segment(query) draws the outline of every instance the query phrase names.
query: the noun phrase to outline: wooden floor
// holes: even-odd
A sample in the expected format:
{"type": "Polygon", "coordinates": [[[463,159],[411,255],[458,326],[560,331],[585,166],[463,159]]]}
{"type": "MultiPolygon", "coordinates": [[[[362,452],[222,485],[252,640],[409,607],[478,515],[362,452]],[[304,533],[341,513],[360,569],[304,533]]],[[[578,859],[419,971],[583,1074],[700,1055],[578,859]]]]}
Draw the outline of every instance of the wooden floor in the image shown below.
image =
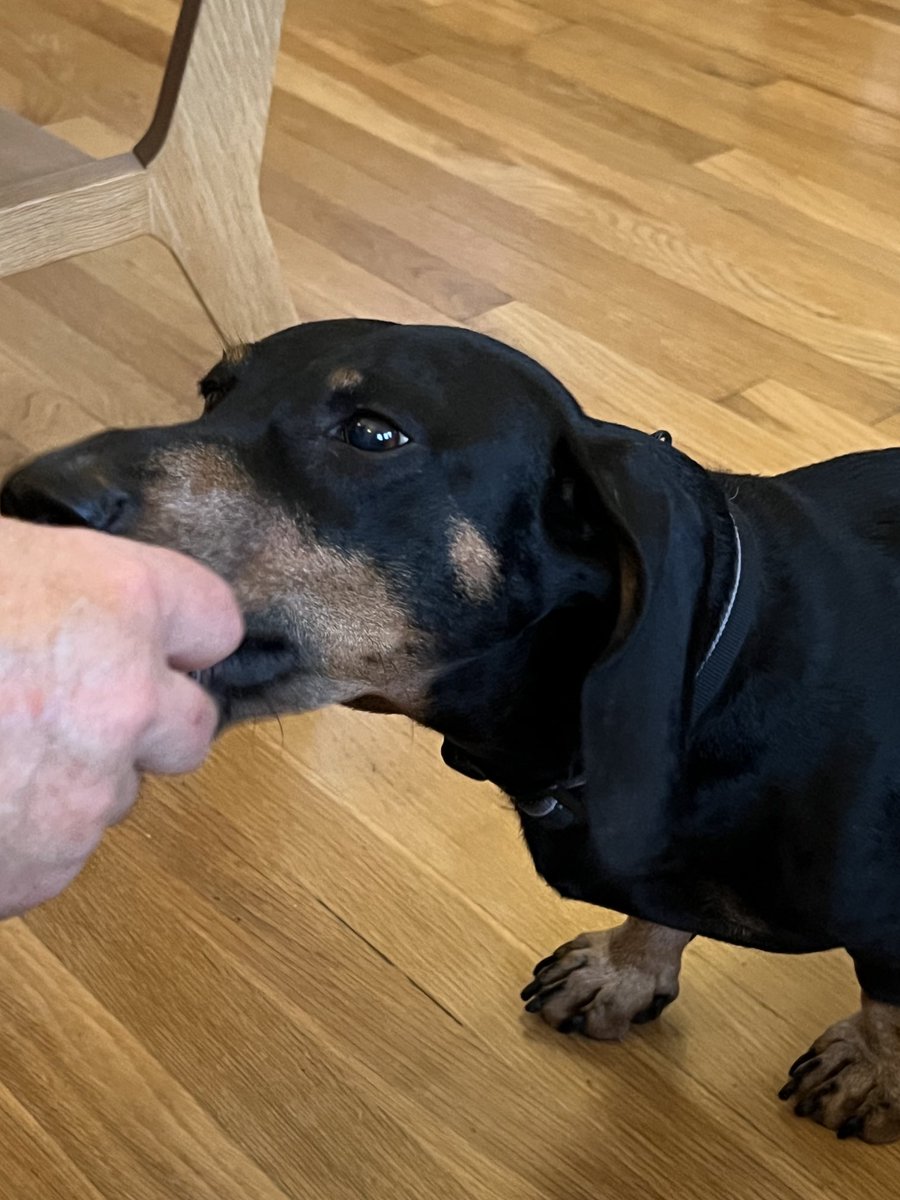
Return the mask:
{"type": "MultiPolygon", "coordinates": [[[[426,1200],[799,1200],[879,1200],[900,1195],[900,1150],[845,1144],[791,1116],[774,1100],[787,1066],[827,1024],[855,1007],[853,976],[840,956],[780,960],[703,942],[689,950],[681,1001],[656,1025],[613,1048],[566,1039],[521,1016],[516,996],[534,960],[568,936],[614,918],[558,900],[538,882],[500,797],[443,769],[435,738],[399,720],[335,711],[229,733],[198,777],[149,786],[138,810],[64,899],[0,929],[0,1195],[5,1200],[426,1200]]],[[[525,347],[557,371],[593,413],[672,430],[678,443],[707,463],[762,472],[900,439],[900,0],[290,0],[263,185],[266,210],[303,319],[347,314],[470,325],[525,347]]],[[[219,353],[210,329],[163,249],[138,243],[0,283],[0,464],[110,423],[162,422],[195,413],[194,381],[219,353]]],[[[0,0],[0,101],[95,154],[129,147],[149,118],[177,8],[172,0],[0,0]]]]}

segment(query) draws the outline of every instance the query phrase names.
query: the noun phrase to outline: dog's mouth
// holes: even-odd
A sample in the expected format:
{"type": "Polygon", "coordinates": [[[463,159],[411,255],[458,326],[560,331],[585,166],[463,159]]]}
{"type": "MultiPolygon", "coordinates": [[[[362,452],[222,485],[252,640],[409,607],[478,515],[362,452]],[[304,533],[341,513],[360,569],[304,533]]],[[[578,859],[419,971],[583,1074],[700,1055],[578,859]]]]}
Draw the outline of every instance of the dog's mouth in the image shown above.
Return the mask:
{"type": "Polygon", "coordinates": [[[192,673],[193,678],[220,700],[263,694],[270,688],[290,677],[298,668],[298,651],[285,636],[248,632],[241,644],[228,658],[208,669],[192,673]]]}

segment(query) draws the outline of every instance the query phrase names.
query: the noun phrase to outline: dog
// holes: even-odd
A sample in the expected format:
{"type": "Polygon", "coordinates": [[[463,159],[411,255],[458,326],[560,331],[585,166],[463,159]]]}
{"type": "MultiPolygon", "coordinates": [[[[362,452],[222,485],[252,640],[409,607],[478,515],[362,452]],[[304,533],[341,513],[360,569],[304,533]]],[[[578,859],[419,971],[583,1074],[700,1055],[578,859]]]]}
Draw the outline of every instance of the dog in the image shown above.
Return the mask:
{"type": "Polygon", "coordinates": [[[32,521],[85,526],[177,549],[207,563],[231,583],[245,612],[246,638],[235,654],[198,678],[219,703],[223,726],[252,717],[337,704],[405,715],[440,732],[448,766],[501,788],[512,800],[538,873],[562,895],[616,910],[628,918],[612,931],[583,934],[538,964],[522,999],[552,1027],[606,1040],[658,1015],[677,995],[682,952],[695,934],[777,953],[847,949],[862,989],[861,1009],[825,1032],[791,1069],[781,1097],[840,1136],[887,1143],[900,1131],[900,450],[855,454],[767,478],[710,472],[680,452],[668,438],[588,418],[554,376],[518,351],[471,331],[348,319],[305,324],[228,352],[200,383],[203,415],[173,427],[110,431],[36,459],[7,479],[0,502],[4,515],[32,521]]]}

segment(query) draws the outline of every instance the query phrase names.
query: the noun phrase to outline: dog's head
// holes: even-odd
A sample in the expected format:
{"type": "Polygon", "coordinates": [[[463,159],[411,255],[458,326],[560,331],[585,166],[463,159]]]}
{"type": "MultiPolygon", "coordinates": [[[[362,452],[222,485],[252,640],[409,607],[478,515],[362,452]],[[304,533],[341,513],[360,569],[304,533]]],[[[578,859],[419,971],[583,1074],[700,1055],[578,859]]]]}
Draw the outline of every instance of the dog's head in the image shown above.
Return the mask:
{"type": "Polygon", "coordinates": [[[229,720],[343,703],[401,711],[427,721],[436,681],[540,623],[545,616],[586,597],[599,603],[594,642],[605,650],[589,681],[608,757],[649,754],[669,756],[669,734],[684,703],[684,666],[694,635],[694,599],[706,569],[683,517],[695,518],[695,478],[673,450],[639,433],[589,420],[557,381],[529,358],[484,336],[456,329],[342,320],[302,325],[227,354],[200,383],[205,410],[198,420],[171,427],[112,431],[36,459],[8,480],[1,499],[4,513],[26,519],[84,525],[174,548],[205,562],[231,583],[244,610],[248,636],[239,651],[204,678],[229,720]],[[676,457],[681,462],[678,486],[670,483],[676,457]]]}

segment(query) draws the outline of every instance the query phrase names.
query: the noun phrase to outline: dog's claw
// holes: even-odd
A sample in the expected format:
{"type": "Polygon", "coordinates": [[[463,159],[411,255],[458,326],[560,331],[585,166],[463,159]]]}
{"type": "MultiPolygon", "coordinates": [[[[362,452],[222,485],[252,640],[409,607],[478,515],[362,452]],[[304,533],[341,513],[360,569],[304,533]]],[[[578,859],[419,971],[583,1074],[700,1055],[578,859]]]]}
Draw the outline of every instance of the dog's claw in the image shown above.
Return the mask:
{"type": "Polygon", "coordinates": [[[536,977],[546,969],[558,960],[555,954],[546,957],[538,962],[533,969],[533,975],[536,977]]]}
{"type": "Polygon", "coordinates": [[[524,989],[530,993],[527,997],[523,994],[523,999],[529,999],[525,1007],[525,1011],[531,1013],[536,1013],[540,1012],[544,1005],[552,995],[558,991],[563,985],[566,980],[561,980],[544,988],[532,988],[524,989]]]}
{"type": "Polygon", "coordinates": [[[792,1078],[782,1087],[778,1093],[778,1099],[782,1101],[787,1101],[795,1094],[799,1087],[800,1083],[799,1079],[792,1078]]]}
{"type": "Polygon", "coordinates": [[[815,1048],[811,1047],[793,1063],[788,1072],[791,1077],[795,1076],[803,1066],[818,1056],[817,1055],[815,1048]]]}

